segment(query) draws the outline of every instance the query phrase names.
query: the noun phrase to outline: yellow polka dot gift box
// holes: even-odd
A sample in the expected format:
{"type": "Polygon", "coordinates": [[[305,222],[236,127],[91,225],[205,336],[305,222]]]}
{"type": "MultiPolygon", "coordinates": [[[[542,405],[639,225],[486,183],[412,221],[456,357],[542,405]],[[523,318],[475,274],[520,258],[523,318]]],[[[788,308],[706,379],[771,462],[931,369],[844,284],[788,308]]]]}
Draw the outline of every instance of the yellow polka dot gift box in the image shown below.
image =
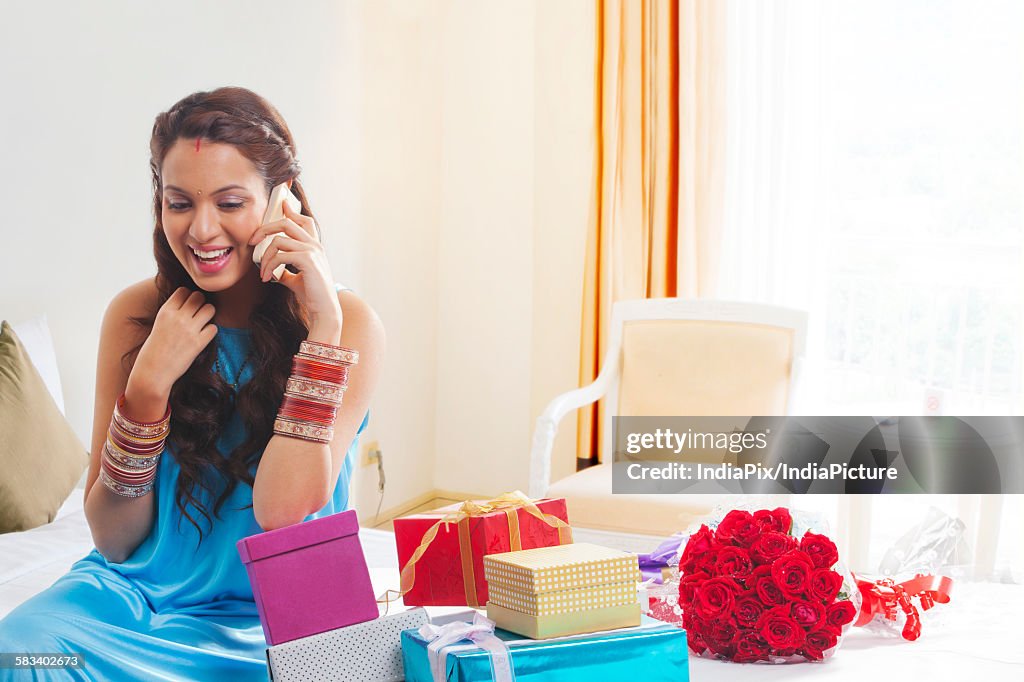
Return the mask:
{"type": "Polygon", "coordinates": [[[587,543],[571,544],[487,555],[483,560],[488,589],[487,615],[501,628],[536,640],[640,625],[640,609],[637,588],[640,572],[636,555],[587,543]]]}

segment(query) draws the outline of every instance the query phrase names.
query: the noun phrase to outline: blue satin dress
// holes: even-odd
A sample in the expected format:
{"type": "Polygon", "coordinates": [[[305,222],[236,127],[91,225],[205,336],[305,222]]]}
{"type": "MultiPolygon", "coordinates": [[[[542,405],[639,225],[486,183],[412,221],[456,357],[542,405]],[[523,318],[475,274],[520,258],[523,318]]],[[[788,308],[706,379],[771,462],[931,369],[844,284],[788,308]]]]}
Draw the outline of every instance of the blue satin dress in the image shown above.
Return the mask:
{"type": "MultiPolygon", "coordinates": [[[[0,622],[0,652],[81,653],[85,662],[82,670],[0,670],[0,680],[157,680],[224,681],[268,679],[265,652],[266,644],[247,574],[235,547],[238,539],[261,532],[253,516],[251,486],[239,484],[214,518],[212,532],[197,511],[189,510],[205,531],[197,550],[198,532],[175,506],[175,486],[181,468],[165,447],[154,489],[156,514],[150,534],[124,563],[109,563],[95,548],[46,590],[24,602],[0,622]]],[[[233,382],[249,350],[249,330],[220,327],[216,338],[221,376],[233,382]]],[[[358,433],[347,453],[330,503],[306,520],[344,511],[348,505],[350,480],[359,438],[358,433]]],[[[244,439],[244,427],[238,413],[233,414],[217,446],[224,455],[244,439]]],[[[239,377],[240,386],[253,377],[250,362],[239,377]]],[[[368,414],[358,429],[360,435],[366,426],[368,414]]],[[[203,500],[212,511],[212,499],[203,500]]]]}

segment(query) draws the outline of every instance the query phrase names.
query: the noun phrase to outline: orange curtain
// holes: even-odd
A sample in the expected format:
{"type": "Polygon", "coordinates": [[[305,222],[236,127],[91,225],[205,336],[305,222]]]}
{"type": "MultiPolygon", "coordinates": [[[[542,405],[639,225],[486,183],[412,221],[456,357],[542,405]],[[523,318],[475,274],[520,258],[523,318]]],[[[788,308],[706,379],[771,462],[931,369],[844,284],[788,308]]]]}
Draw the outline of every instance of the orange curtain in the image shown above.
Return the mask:
{"type": "MultiPolygon", "coordinates": [[[[716,79],[724,77],[721,34],[724,30],[723,3],[712,0],[597,0],[595,116],[596,144],[592,213],[586,254],[581,343],[580,385],[591,383],[600,371],[612,302],[617,300],[702,294],[700,282],[714,274],[711,268],[701,277],[696,268],[715,253],[706,235],[720,216],[708,207],[721,202],[720,181],[716,192],[713,170],[720,171],[722,124],[708,119],[721,115],[724,91],[716,79]],[[681,277],[680,264],[686,265],[689,275],[681,277]]],[[[578,468],[600,461],[600,422],[605,407],[604,402],[581,410],[577,428],[578,468]]]]}

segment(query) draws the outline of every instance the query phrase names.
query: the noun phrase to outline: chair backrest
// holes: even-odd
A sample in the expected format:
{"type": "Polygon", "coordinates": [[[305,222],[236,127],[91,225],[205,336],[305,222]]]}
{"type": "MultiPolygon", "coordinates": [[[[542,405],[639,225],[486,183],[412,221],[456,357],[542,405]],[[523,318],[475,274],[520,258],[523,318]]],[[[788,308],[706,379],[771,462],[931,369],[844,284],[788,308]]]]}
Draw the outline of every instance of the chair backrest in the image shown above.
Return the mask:
{"type": "Polygon", "coordinates": [[[630,416],[770,416],[787,414],[792,403],[793,385],[805,350],[807,319],[805,312],[770,305],[706,300],[666,299],[646,299],[620,302],[614,305],[606,363],[613,362],[612,373],[602,424],[603,434],[602,461],[611,463],[613,453],[612,416],[630,416]]]}

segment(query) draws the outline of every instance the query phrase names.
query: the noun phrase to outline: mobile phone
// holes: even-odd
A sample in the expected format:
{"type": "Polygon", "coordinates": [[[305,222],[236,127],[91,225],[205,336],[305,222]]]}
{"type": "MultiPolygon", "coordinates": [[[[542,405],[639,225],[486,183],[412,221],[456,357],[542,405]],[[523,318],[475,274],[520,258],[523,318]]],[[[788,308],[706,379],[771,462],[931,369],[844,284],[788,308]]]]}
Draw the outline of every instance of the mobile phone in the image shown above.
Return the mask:
{"type": "MultiPolygon", "coordinates": [[[[301,205],[297,197],[292,194],[287,183],[281,183],[272,189],[267,208],[262,220],[261,225],[284,218],[283,202],[287,201],[292,209],[297,213],[301,211],[301,205]]],[[[280,232],[267,235],[254,249],[252,257],[254,263],[259,266],[263,256],[275,237],[285,233],[280,232]]],[[[284,263],[275,268],[272,274],[273,281],[279,281],[287,267],[284,263]]]]}

